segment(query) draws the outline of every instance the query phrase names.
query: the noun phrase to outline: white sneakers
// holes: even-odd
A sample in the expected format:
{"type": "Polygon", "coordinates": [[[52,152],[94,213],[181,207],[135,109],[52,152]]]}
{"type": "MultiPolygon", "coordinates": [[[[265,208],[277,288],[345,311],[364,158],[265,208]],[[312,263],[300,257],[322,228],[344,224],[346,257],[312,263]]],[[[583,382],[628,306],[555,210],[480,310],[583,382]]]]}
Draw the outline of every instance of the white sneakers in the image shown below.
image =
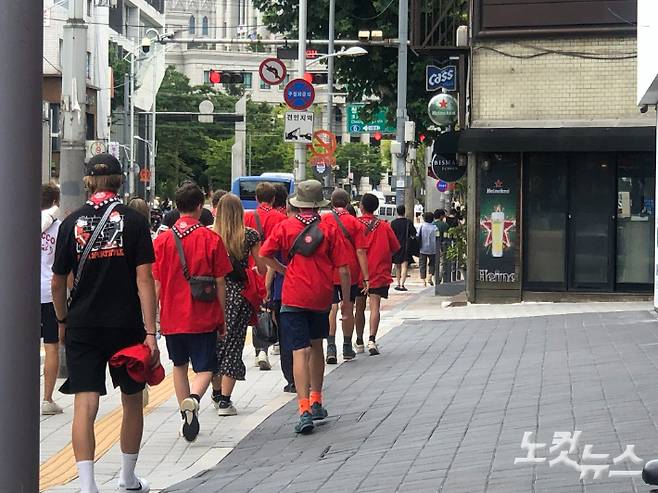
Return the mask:
{"type": "Polygon", "coordinates": [[[369,353],[371,356],[378,355],[380,354],[378,346],[375,341],[368,341],[368,347],[369,353]]]}
{"type": "Polygon", "coordinates": [[[118,491],[121,493],[150,493],[150,484],[144,479],[137,477],[139,484],[137,487],[127,488],[124,484],[120,483],[118,485],[118,491]]]}
{"type": "Polygon", "coordinates": [[[358,354],[363,354],[365,351],[365,346],[362,344],[356,344],[355,342],[354,346],[355,352],[358,354]]]}
{"type": "Polygon", "coordinates": [[[238,414],[237,411],[232,402],[229,401],[228,403],[220,402],[217,408],[218,410],[218,416],[233,416],[238,414]]]}
{"type": "Polygon", "coordinates": [[[55,402],[43,401],[41,408],[41,414],[45,416],[50,415],[54,415],[63,413],[63,409],[55,402]]]}
{"type": "Polygon", "coordinates": [[[256,359],[257,364],[262,372],[263,371],[267,371],[271,370],[271,365],[266,351],[261,350],[258,355],[256,359]]]}
{"type": "Polygon", "coordinates": [[[271,354],[274,355],[280,355],[280,348],[279,343],[275,343],[277,344],[272,345],[271,350],[271,354]]]}

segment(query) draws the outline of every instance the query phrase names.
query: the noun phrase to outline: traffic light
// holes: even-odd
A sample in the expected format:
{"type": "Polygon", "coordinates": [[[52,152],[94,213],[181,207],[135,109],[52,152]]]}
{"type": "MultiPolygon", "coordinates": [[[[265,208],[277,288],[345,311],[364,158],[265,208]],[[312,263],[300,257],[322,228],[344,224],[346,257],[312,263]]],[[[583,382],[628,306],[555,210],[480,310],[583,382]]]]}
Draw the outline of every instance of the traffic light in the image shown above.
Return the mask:
{"type": "Polygon", "coordinates": [[[304,79],[308,82],[314,85],[326,85],[328,82],[328,72],[305,72],[304,79]]]}
{"type": "Polygon", "coordinates": [[[209,75],[209,80],[211,84],[235,84],[244,83],[244,73],[240,72],[230,72],[226,71],[210,70],[209,75]]]}

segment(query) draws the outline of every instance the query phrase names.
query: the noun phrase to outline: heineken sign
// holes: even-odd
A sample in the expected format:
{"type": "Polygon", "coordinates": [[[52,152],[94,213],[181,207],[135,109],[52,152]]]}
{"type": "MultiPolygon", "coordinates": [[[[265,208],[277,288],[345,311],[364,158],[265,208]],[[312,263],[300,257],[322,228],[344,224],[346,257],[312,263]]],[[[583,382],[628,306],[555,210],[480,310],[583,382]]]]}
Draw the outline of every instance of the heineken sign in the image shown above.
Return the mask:
{"type": "Polygon", "coordinates": [[[454,97],[448,94],[443,93],[435,96],[429,101],[428,109],[429,117],[433,123],[440,127],[450,127],[456,123],[458,114],[458,102],[454,97]]]}

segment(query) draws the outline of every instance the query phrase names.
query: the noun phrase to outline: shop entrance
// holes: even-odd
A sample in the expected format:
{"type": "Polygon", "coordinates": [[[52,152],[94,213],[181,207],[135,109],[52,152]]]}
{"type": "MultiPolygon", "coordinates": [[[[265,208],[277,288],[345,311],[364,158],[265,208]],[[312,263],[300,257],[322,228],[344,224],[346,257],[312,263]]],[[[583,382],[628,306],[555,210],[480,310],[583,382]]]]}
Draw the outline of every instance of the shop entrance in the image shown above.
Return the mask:
{"type": "Polygon", "coordinates": [[[653,157],[651,153],[544,153],[524,155],[524,206],[523,210],[524,254],[524,287],[531,290],[578,291],[648,291],[652,289],[653,277],[653,229],[655,209],[654,202],[655,193],[653,157]]]}

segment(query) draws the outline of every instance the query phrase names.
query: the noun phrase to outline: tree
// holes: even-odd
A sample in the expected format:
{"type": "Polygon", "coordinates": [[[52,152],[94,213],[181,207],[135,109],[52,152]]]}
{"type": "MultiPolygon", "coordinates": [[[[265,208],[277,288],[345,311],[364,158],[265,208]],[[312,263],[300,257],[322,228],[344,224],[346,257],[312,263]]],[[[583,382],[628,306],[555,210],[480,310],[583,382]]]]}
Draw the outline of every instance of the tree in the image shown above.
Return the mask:
{"type": "Polygon", "coordinates": [[[382,175],[386,170],[382,161],[382,155],[379,148],[359,143],[347,143],[337,148],[336,155],[336,163],[339,168],[337,172],[337,178],[346,178],[350,166],[354,177],[354,184],[359,184],[361,177],[368,177],[372,186],[379,185],[382,175]]]}

